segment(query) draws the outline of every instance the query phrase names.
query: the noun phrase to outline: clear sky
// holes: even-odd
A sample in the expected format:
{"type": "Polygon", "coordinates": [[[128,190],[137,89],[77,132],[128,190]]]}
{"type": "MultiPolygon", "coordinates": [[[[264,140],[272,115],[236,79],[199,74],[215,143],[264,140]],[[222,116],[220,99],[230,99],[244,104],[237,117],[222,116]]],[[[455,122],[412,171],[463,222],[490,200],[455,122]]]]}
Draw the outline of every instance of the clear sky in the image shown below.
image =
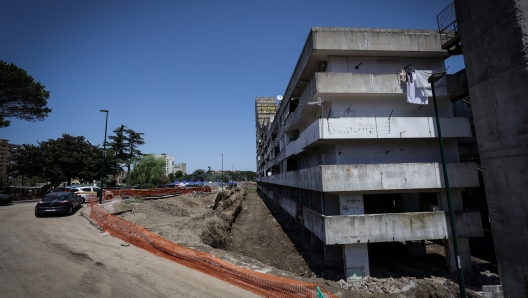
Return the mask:
{"type": "MultiPolygon", "coordinates": [[[[103,143],[106,117],[100,109],[109,109],[108,134],[122,124],[137,132],[143,133],[146,144],[140,147],[143,153],[174,154],[176,163],[185,162],[189,173],[197,169],[220,169],[222,152],[224,169],[255,170],[255,134],[254,101],[257,96],[275,96],[284,93],[311,27],[332,27],[437,29],[436,16],[452,0],[348,1],[270,1],[133,1],[78,1],[2,0],[0,4],[0,59],[23,68],[50,91],[48,106],[53,110],[44,121],[31,123],[12,119],[9,128],[0,128],[0,137],[18,145],[62,137],[63,133],[84,137],[95,146],[103,143]]],[[[456,57],[446,61],[451,74],[463,68],[463,59],[456,57]]]]}

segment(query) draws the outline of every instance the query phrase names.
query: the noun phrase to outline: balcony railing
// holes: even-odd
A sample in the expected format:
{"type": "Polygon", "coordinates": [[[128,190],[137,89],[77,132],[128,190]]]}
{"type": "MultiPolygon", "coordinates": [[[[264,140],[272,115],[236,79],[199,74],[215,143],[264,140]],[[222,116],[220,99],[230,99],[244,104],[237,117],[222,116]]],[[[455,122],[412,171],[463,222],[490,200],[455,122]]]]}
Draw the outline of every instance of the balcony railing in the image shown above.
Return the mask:
{"type": "Polygon", "coordinates": [[[442,49],[448,50],[448,51],[454,47],[458,48],[460,40],[459,32],[458,27],[458,23],[456,17],[454,1],[443,10],[437,15],[437,21],[439,33],[441,37],[442,49]]]}

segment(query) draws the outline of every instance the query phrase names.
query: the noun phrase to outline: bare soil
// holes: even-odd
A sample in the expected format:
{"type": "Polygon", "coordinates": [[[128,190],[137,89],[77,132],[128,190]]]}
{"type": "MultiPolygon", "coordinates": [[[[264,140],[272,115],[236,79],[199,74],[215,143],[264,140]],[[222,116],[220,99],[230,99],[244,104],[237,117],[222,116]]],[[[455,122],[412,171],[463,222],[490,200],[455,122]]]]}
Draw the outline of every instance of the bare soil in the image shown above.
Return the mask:
{"type": "MultiPolygon", "coordinates": [[[[404,244],[398,242],[369,244],[369,253],[371,277],[355,283],[344,282],[342,263],[324,262],[322,246],[311,246],[309,231],[305,230],[288,215],[282,215],[279,208],[275,208],[254,193],[248,193],[245,188],[239,188],[219,193],[196,193],[158,200],[140,201],[126,200],[116,205],[116,210],[122,218],[135,223],[177,244],[200,251],[207,252],[236,265],[257,271],[318,284],[340,297],[458,297],[457,277],[446,272],[445,259],[442,246],[428,242],[426,257],[407,257],[404,244]]],[[[500,284],[498,275],[474,262],[474,271],[466,273],[466,284],[469,297],[480,297],[483,293],[473,292],[481,290],[482,285],[491,284],[500,284]]]]}

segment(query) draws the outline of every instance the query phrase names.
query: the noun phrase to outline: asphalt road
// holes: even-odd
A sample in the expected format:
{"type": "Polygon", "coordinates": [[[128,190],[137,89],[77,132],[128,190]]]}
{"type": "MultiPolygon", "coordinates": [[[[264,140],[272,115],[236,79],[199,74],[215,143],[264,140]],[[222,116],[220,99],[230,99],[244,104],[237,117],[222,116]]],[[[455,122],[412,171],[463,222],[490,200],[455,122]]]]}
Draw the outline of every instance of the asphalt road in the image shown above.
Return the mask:
{"type": "Polygon", "coordinates": [[[101,232],[80,215],[80,208],[72,216],[54,216],[35,218],[33,209],[36,203],[17,203],[7,206],[0,206],[0,297],[257,297],[256,295],[209,276],[157,256],[133,246],[123,246],[123,241],[101,232]]]}

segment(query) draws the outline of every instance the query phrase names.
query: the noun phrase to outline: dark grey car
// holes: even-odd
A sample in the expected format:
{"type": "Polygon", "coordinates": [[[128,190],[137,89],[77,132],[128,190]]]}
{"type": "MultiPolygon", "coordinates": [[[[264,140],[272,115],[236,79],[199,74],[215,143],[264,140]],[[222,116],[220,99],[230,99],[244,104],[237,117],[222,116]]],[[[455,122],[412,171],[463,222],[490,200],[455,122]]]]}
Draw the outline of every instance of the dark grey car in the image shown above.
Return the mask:
{"type": "Polygon", "coordinates": [[[35,208],[35,216],[38,217],[44,214],[51,214],[62,213],[67,215],[71,215],[74,209],[81,206],[82,198],[74,193],[70,192],[54,192],[46,195],[42,200],[38,202],[35,208]]]}
{"type": "Polygon", "coordinates": [[[5,194],[0,194],[0,205],[8,205],[12,203],[13,199],[13,197],[9,195],[5,194]]]}

